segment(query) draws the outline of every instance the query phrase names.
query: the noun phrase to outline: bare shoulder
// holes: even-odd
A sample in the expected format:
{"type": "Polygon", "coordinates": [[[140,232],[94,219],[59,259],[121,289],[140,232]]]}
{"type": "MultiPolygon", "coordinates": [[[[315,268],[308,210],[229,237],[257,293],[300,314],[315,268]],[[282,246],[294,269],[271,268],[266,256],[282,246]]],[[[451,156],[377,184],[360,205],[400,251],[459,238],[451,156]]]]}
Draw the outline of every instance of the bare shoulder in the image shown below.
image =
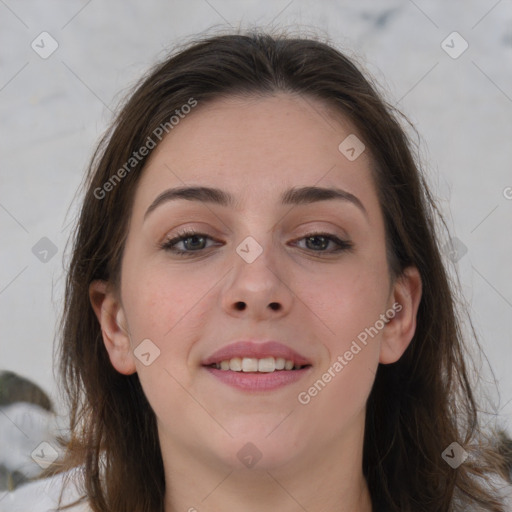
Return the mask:
{"type": "MultiPolygon", "coordinates": [[[[82,495],[77,486],[77,480],[80,475],[80,470],[77,468],[66,473],[56,475],[50,478],[34,481],[25,484],[11,492],[0,493],[0,512],[27,512],[28,509],[32,512],[51,512],[58,510],[59,500],[62,491],[62,499],[61,506],[73,503],[79,499],[82,495]]],[[[65,510],[69,512],[91,512],[91,509],[87,503],[83,501],[65,510]]]]}

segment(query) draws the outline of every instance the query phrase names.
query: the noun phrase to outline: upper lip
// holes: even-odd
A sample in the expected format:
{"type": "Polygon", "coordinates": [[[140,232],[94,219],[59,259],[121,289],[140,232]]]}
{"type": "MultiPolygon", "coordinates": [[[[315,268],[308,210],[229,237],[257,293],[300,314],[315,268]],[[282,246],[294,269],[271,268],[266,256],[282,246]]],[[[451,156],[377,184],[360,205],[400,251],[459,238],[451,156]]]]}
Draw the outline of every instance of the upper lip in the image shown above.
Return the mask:
{"type": "Polygon", "coordinates": [[[248,357],[261,359],[267,357],[282,358],[293,361],[295,365],[305,366],[311,364],[306,358],[294,350],[279,342],[275,341],[254,342],[250,341],[237,341],[221,348],[206,358],[202,363],[205,366],[207,366],[237,357],[248,357]]]}

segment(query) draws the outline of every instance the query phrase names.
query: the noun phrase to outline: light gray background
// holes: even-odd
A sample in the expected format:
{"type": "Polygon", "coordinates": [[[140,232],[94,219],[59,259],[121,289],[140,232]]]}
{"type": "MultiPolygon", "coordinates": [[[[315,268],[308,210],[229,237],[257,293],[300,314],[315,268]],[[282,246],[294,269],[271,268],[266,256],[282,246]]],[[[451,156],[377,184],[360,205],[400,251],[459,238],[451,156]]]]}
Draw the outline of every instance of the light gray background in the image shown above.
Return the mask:
{"type": "MultiPolygon", "coordinates": [[[[413,121],[421,135],[421,155],[435,194],[454,235],[467,247],[467,253],[451,266],[458,269],[472,318],[499,385],[500,395],[494,398],[503,423],[512,427],[512,264],[512,173],[512,4],[511,0],[409,1],[327,1],[280,0],[276,1],[193,0],[169,1],[99,0],[35,1],[0,0],[0,113],[3,133],[0,139],[0,224],[2,232],[0,278],[0,369],[10,369],[39,383],[57,401],[59,396],[53,374],[52,349],[62,298],[64,249],[78,203],[74,197],[96,142],[107,126],[117,103],[143,72],[177,42],[210,28],[262,26],[315,28],[352,53],[386,90],[387,98],[413,121]],[[46,30],[60,45],[48,59],[41,58],[30,46],[46,30]],[[440,45],[455,30],[470,46],[457,59],[450,57],[440,45]],[[31,250],[42,237],[50,238],[59,252],[45,263],[40,261],[31,250]]],[[[447,39],[454,52],[462,48],[458,40],[447,39]]],[[[487,381],[493,378],[484,365],[482,373],[487,381]]]]}

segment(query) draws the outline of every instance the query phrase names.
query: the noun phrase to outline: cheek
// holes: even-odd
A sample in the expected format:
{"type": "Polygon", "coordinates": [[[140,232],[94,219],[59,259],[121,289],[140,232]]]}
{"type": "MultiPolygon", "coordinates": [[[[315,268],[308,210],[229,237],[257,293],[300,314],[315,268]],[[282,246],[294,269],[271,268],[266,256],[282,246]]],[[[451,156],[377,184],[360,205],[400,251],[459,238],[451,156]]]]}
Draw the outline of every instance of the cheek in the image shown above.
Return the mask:
{"type": "Polygon", "coordinates": [[[323,279],[317,282],[318,286],[310,292],[308,304],[315,313],[311,318],[319,318],[319,341],[326,349],[327,356],[316,374],[314,380],[310,381],[299,396],[298,401],[312,417],[321,417],[324,425],[329,424],[334,433],[345,426],[363,410],[374,382],[379,360],[381,338],[384,325],[381,315],[386,315],[386,306],[388,295],[388,280],[385,266],[373,265],[361,265],[347,266],[330,279],[323,279]]]}
{"type": "Polygon", "coordinates": [[[187,408],[195,406],[187,391],[192,385],[190,369],[190,351],[203,329],[205,303],[210,305],[208,292],[216,282],[212,278],[212,284],[205,279],[194,279],[193,274],[182,272],[170,272],[169,268],[154,268],[136,272],[136,279],[126,279],[123,284],[124,304],[133,347],[136,355],[138,351],[137,346],[144,340],[150,340],[149,350],[151,359],[150,364],[145,364],[143,358],[135,358],[136,369],[145,394],[158,419],[174,417],[177,410],[186,415],[187,408]]]}
{"type": "Polygon", "coordinates": [[[315,381],[310,382],[297,399],[311,416],[323,418],[324,425],[330,424],[333,432],[337,431],[363,411],[374,381],[378,365],[380,349],[380,341],[384,325],[381,315],[386,315],[389,286],[389,279],[385,257],[380,258],[376,249],[373,257],[357,257],[338,269],[336,274],[319,282],[317,288],[311,288],[310,303],[315,309],[315,314],[320,317],[324,326],[323,332],[327,334],[321,338],[328,352],[328,356],[315,381]]]}
{"type": "Polygon", "coordinates": [[[367,329],[374,325],[385,312],[388,295],[389,278],[385,260],[380,261],[376,258],[369,260],[355,255],[351,256],[345,263],[333,268],[332,272],[313,275],[303,272],[294,277],[294,291],[311,312],[310,316],[318,325],[319,338],[323,338],[332,356],[349,348],[350,342],[367,329]]]}
{"type": "Polygon", "coordinates": [[[329,434],[334,438],[345,429],[349,428],[351,423],[358,420],[365,410],[366,404],[374,382],[377,362],[374,354],[370,351],[363,349],[352,360],[344,363],[337,361],[324,368],[325,372],[301,391],[297,398],[300,410],[306,419],[316,418],[317,429],[325,435],[329,434]]]}
{"type": "Polygon", "coordinates": [[[151,364],[146,365],[143,358],[135,358],[136,369],[145,392],[157,415],[161,404],[165,404],[186,402],[187,398],[182,389],[191,387],[192,367],[196,362],[191,356],[191,352],[197,340],[203,339],[208,331],[208,312],[215,307],[215,286],[219,279],[217,273],[183,271],[170,271],[168,265],[156,264],[152,266],[148,265],[143,269],[139,266],[137,272],[127,272],[123,285],[123,301],[135,356],[141,352],[138,347],[143,340],[150,340],[151,364]]]}
{"type": "Polygon", "coordinates": [[[193,274],[185,271],[171,273],[168,269],[155,267],[139,273],[135,279],[127,281],[123,288],[124,305],[132,338],[135,345],[139,339],[150,338],[162,349],[167,349],[172,339],[178,336],[179,332],[185,329],[190,333],[201,314],[202,300],[214,286],[216,280],[203,274],[196,279],[193,274]]]}

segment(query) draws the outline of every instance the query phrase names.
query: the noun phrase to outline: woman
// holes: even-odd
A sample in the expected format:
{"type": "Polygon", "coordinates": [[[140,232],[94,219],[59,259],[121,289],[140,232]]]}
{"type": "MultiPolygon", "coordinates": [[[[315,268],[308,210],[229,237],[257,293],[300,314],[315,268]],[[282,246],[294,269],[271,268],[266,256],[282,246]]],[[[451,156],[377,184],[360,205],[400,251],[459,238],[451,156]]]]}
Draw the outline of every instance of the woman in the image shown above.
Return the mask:
{"type": "Polygon", "coordinates": [[[136,89],[98,149],[91,164],[68,276],[61,351],[61,379],[70,399],[72,436],[60,471],[76,477],[92,511],[174,511],[264,510],[437,512],[470,510],[505,511],[500,489],[506,477],[505,461],[481,431],[454,297],[440,253],[433,199],[412,155],[409,142],[395,112],[349,59],[326,43],[253,33],[212,37],[190,45],[155,68],[136,89]]]}

